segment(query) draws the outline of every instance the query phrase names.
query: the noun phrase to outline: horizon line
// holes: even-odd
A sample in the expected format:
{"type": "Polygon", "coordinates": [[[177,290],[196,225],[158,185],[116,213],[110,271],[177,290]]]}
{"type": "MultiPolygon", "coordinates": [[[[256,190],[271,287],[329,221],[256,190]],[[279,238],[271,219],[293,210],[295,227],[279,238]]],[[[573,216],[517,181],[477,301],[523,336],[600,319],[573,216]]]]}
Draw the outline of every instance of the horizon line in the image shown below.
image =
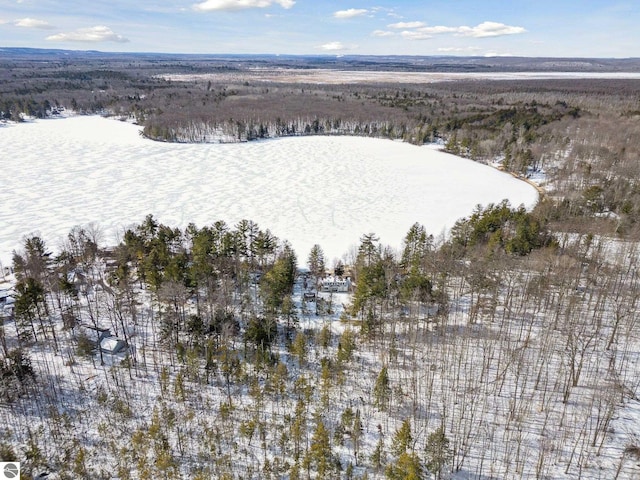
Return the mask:
{"type": "Polygon", "coordinates": [[[508,59],[551,60],[615,60],[619,61],[632,60],[640,60],[640,56],[634,57],[599,57],[577,56],[534,56],[512,55],[466,55],[444,54],[419,55],[411,54],[377,54],[333,53],[324,52],[299,54],[289,53],[235,53],[215,52],[203,53],[148,51],[114,51],[90,49],[73,49],[38,47],[18,47],[0,46],[0,52],[11,50],[26,50],[48,52],[65,52],[95,54],[134,55],[188,56],[211,56],[244,57],[258,56],[307,58],[311,57],[334,58],[357,57],[392,58],[431,58],[482,59],[508,59]]]}

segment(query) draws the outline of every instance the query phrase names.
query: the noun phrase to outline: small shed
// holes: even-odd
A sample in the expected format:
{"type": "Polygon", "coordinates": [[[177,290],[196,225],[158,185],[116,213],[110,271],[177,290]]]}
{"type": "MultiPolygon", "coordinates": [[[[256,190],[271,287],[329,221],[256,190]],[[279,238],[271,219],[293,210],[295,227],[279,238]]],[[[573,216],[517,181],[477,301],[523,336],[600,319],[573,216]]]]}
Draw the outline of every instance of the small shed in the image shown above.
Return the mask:
{"type": "Polygon", "coordinates": [[[14,304],[6,304],[0,308],[0,316],[1,316],[10,320],[14,318],[15,306],[14,304]]]}
{"type": "Polygon", "coordinates": [[[15,301],[14,297],[15,293],[13,290],[9,289],[7,290],[0,290],[0,304],[11,304],[15,303],[15,301]]]}
{"type": "Polygon", "coordinates": [[[103,353],[114,355],[120,353],[124,352],[129,348],[126,342],[114,336],[113,336],[103,338],[100,342],[100,348],[103,353]]]}

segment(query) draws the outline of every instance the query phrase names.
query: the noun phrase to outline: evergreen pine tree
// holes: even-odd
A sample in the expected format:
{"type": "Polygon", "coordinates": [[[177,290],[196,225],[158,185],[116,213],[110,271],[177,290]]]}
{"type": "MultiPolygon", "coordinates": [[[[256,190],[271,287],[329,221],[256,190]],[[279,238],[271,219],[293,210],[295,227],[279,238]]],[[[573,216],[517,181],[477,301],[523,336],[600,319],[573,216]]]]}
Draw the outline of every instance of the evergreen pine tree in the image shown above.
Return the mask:
{"type": "Polygon", "coordinates": [[[388,465],[385,471],[385,475],[388,480],[421,480],[424,478],[424,474],[420,459],[415,453],[403,452],[394,463],[388,465]]]}
{"type": "Polygon", "coordinates": [[[446,436],[442,426],[428,436],[425,447],[426,462],[426,466],[429,471],[435,475],[437,479],[441,478],[442,472],[445,465],[451,461],[452,455],[449,444],[451,443],[446,436]]]}
{"type": "Polygon", "coordinates": [[[314,244],[309,254],[308,260],[308,264],[309,270],[311,274],[315,280],[321,279],[326,269],[325,262],[324,253],[321,247],[317,244],[314,244]]]}
{"type": "Polygon", "coordinates": [[[411,450],[413,439],[411,432],[410,420],[405,419],[402,424],[395,432],[393,437],[391,451],[396,457],[400,457],[402,454],[411,450]]]}
{"type": "Polygon", "coordinates": [[[314,464],[319,478],[326,478],[332,468],[332,454],[329,433],[322,420],[318,420],[315,430],[312,437],[309,453],[309,458],[312,464],[314,464]]]}
{"type": "Polygon", "coordinates": [[[381,371],[376,380],[373,392],[374,398],[374,404],[379,410],[385,411],[388,407],[389,402],[391,393],[391,389],[389,385],[389,378],[388,373],[387,366],[383,366],[381,371]]]}

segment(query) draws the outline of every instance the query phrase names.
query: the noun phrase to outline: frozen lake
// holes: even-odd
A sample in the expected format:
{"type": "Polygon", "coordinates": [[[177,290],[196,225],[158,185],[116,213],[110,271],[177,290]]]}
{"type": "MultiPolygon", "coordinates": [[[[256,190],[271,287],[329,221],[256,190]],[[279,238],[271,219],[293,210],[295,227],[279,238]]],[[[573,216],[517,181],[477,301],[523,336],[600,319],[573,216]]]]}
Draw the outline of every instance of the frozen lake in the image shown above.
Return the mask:
{"type": "Polygon", "coordinates": [[[477,204],[485,205],[507,199],[514,205],[533,206],[539,197],[534,187],[487,166],[424,147],[386,140],[354,137],[296,137],[238,144],[166,144],[143,139],[136,125],[98,117],[75,117],[0,126],[0,142],[2,146],[0,204],[0,260],[7,266],[13,249],[20,248],[23,236],[38,232],[54,251],[74,225],[100,224],[107,244],[116,242],[126,227],[142,221],[149,212],[162,223],[183,228],[192,222],[201,227],[221,219],[232,225],[245,218],[291,242],[298,255],[300,265],[304,265],[311,246],[319,242],[329,260],[341,257],[364,233],[375,232],[383,242],[398,248],[409,227],[417,220],[436,236],[452,226],[457,219],[469,215],[477,204]]]}

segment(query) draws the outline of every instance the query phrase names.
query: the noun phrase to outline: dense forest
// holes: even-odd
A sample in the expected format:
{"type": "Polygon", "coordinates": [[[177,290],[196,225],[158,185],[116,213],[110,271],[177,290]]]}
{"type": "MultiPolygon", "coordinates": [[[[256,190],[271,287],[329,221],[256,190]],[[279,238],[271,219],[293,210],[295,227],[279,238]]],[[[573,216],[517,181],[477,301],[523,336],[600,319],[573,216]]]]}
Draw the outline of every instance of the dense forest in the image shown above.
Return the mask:
{"type": "Polygon", "coordinates": [[[481,207],[455,224],[447,238],[435,238],[418,223],[410,227],[399,252],[380,243],[374,232],[363,232],[358,249],[329,266],[319,243],[309,252],[294,252],[288,242],[248,219],[231,226],[222,221],[181,229],[158,222],[152,214],[126,231],[119,245],[104,245],[97,227],[76,227],[56,254],[42,237],[28,236],[13,257],[12,308],[4,308],[0,333],[0,459],[20,461],[24,474],[54,478],[188,479],[283,478],[409,479],[444,478],[633,478],[639,475],[640,443],[638,436],[640,339],[637,332],[640,192],[637,138],[640,84],[630,80],[461,81],[426,84],[309,84],[268,82],[230,62],[172,60],[167,62],[122,58],[116,60],[64,61],[37,68],[33,60],[1,60],[0,111],[5,120],[55,116],[67,111],[114,116],[144,125],[144,134],[160,141],[243,141],[287,135],[344,134],[393,138],[419,144],[438,140],[446,150],[482,162],[500,161],[503,168],[523,178],[544,171],[543,197],[533,211],[503,203],[481,207]],[[324,287],[323,279],[349,281],[349,292],[336,292],[324,287]],[[166,74],[216,74],[173,81],[166,74]]]}

